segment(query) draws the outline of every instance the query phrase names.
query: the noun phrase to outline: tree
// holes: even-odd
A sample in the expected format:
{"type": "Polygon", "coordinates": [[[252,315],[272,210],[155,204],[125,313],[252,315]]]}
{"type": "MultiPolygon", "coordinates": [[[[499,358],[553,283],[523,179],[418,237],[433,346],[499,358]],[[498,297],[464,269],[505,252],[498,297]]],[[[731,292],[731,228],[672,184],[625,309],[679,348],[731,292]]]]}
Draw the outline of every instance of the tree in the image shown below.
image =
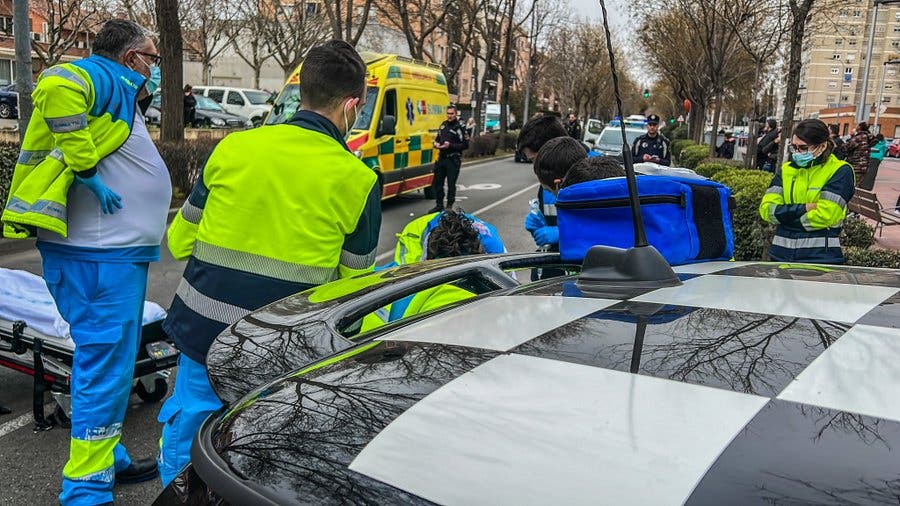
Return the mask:
{"type": "Polygon", "coordinates": [[[184,27],[184,45],[186,49],[198,55],[202,66],[203,84],[210,84],[210,75],[213,60],[232,44],[236,33],[233,27],[238,15],[235,0],[193,0],[190,4],[182,13],[183,17],[181,21],[184,27]]]}
{"type": "Polygon", "coordinates": [[[517,57],[519,53],[519,42],[527,37],[522,28],[523,24],[528,21],[534,13],[535,1],[531,2],[530,8],[520,15],[517,0],[507,0],[501,3],[506,11],[502,17],[506,27],[502,29],[503,37],[499,55],[501,64],[499,75],[501,79],[502,87],[500,102],[500,131],[505,133],[508,129],[508,112],[509,94],[517,77],[515,72],[517,57]]]}
{"type": "Polygon", "coordinates": [[[443,72],[447,80],[450,93],[458,93],[459,85],[457,77],[466,59],[467,54],[471,54],[471,48],[475,34],[476,20],[483,10],[487,0],[457,0],[449,3],[448,8],[447,22],[445,31],[448,39],[449,55],[443,67],[443,72]]]}
{"type": "Polygon", "coordinates": [[[264,12],[259,9],[260,0],[238,0],[236,5],[238,22],[233,23],[232,45],[235,52],[252,70],[254,74],[254,88],[260,88],[260,76],[263,65],[273,56],[267,50],[265,42],[261,39],[260,34],[265,33],[266,25],[269,22],[264,12]]]}
{"type": "Polygon", "coordinates": [[[444,23],[448,10],[444,0],[382,0],[376,6],[388,23],[402,33],[406,39],[410,54],[413,58],[435,62],[439,60],[426,47],[426,43],[444,23]]]}
{"type": "Polygon", "coordinates": [[[354,46],[358,43],[368,22],[369,12],[372,5],[372,0],[363,0],[363,5],[359,6],[361,12],[354,30],[354,25],[355,15],[353,11],[354,5],[354,0],[326,0],[324,3],[325,12],[331,27],[333,38],[344,40],[354,46]]]}
{"type": "MultiPolygon", "coordinates": [[[[787,71],[787,82],[784,103],[784,117],[782,123],[780,146],[784,147],[789,143],[792,129],[799,89],[799,82],[802,65],[801,59],[806,26],[810,19],[814,0],[788,0],[789,12],[789,47],[787,71]]],[[[782,157],[783,149],[779,149],[778,163],[780,164],[782,157]]]]}
{"type": "Polygon", "coordinates": [[[179,21],[178,0],[156,0],[156,17],[159,21],[159,39],[158,50],[162,58],[161,65],[161,70],[164,77],[161,84],[162,108],[160,117],[161,121],[160,139],[164,141],[183,141],[183,101],[182,94],[183,72],[182,56],[183,52],[181,26],[179,21]]]}
{"type": "Polygon", "coordinates": [[[329,35],[329,26],[326,19],[318,9],[318,5],[298,0],[289,1],[285,0],[271,4],[271,9],[267,12],[265,28],[262,34],[267,48],[281,68],[286,79],[302,60],[308,49],[326,40],[329,35]]]}
{"type": "Polygon", "coordinates": [[[87,48],[91,36],[102,24],[103,18],[100,14],[100,4],[95,0],[32,0],[34,9],[43,14],[47,20],[47,30],[40,41],[32,39],[31,44],[32,49],[44,68],[57,64],[64,55],[79,42],[83,42],[87,48]]]}

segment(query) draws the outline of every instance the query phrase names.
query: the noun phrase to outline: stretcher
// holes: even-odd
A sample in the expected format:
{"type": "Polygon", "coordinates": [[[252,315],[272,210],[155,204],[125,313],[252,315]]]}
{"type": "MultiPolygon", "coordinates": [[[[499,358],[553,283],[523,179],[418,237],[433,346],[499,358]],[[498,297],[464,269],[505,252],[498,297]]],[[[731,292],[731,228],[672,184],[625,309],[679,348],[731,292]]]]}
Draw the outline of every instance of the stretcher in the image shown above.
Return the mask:
{"type": "MultiPolygon", "coordinates": [[[[42,278],[28,272],[0,268],[0,366],[33,376],[33,407],[35,430],[48,430],[55,425],[68,426],[71,414],[71,405],[69,393],[73,356],[75,346],[70,336],[68,323],[62,319],[42,278]],[[49,416],[44,413],[45,393],[50,392],[55,402],[55,408],[49,416]]],[[[169,369],[177,363],[178,353],[163,331],[161,325],[166,313],[159,305],[145,301],[141,341],[135,365],[133,390],[144,402],[157,402],[167,395],[169,369]]]]}

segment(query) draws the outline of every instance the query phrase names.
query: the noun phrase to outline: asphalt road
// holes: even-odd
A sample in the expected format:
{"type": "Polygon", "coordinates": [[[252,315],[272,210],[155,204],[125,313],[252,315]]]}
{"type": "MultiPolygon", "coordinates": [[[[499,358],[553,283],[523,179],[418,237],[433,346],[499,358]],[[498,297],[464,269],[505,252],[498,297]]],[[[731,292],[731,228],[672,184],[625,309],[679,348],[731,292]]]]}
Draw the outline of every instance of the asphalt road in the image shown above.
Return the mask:
{"type": "MultiPolygon", "coordinates": [[[[0,505],[34,504],[39,505],[56,504],[61,482],[61,470],[68,455],[68,431],[60,428],[38,433],[32,432],[30,377],[7,369],[0,369],[0,403],[13,410],[13,414],[0,416],[0,505]]],[[[508,250],[512,252],[533,251],[535,246],[522,224],[528,209],[528,202],[536,193],[537,184],[530,165],[517,164],[509,158],[465,167],[458,181],[457,205],[491,223],[498,229],[508,250]]],[[[137,458],[154,455],[157,447],[160,427],[156,420],[160,404],[145,404],[132,395],[123,433],[123,440],[132,456],[137,458]]],[[[387,263],[392,257],[396,235],[408,221],[423,214],[435,204],[417,193],[383,202],[383,219],[379,244],[379,264],[387,263]]],[[[163,259],[151,266],[147,298],[167,308],[170,304],[185,264],[174,261],[163,246],[163,259]]],[[[160,490],[160,483],[156,480],[147,483],[116,487],[116,502],[123,505],[142,505],[151,503],[160,490]]],[[[40,258],[35,250],[0,257],[0,266],[40,273],[40,258]]],[[[54,407],[48,395],[47,413],[54,407]]]]}

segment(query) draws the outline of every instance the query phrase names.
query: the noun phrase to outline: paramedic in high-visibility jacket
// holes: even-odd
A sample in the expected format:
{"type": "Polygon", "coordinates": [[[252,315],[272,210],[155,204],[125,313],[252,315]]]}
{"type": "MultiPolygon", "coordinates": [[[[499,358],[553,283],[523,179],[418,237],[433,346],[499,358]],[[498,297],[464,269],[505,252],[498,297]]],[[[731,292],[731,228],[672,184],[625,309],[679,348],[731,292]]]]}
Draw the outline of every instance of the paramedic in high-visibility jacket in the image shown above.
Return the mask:
{"type": "Polygon", "coordinates": [[[762,199],[759,210],[762,219],[777,226],[769,255],[772,260],[777,261],[840,264],[844,262],[839,236],[847,211],[847,203],[853,195],[855,188],[853,169],[849,164],[835,156],[829,130],[825,123],[815,118],[799,122],[794,131],[790,147],[790,160],[784,163],[773,179],[769,189],[762,199]]]}
{"type": "Polygon", "coordinates": [[[137,101],[153,93],[160,83],[159,55],[147,29],[127,20],[111,20],[104,25],[93,40],[93,54],[88,58],[51,67],[41,74],[33,93],[34,111],[23,140],[3,220],[4,236],[17,238],[36,237],[42,260],[43,276],[62,316],[70,325],[70,334],[75,344],[71,380],[71,434],[69,458],[63,470],[63,484],[59,501],[65,505],[90,505],[113,502],[113,484],[152,480],[157,474],[156,459],[132,460],[120,442],[140,340],[149,261],[157,261],[172,192],[168,171],[148,133],[137,101]]]}
{"type": "Polygon", "coordinates": [[[168,245],[174,258],[189,260],[163,327],[181,351],[174,392],[161,409],[158,419],[163,424],[160,457],[160,474],[165,487],[190,460],[191,443],[203,420],[222,405],[207,379],[206,356],[213,339],[227,327],[262,306],[320,284],[373,269],[381,219],[381,188],[376,173],[359,160],[346,145],[345,138],[365,101],[366,66],[357,52],[344,41],[333,40],[309,50],[300,70],[301,108],[289,122],[230,134],[216,146],[194,188],[168,230],[168,245]]]}

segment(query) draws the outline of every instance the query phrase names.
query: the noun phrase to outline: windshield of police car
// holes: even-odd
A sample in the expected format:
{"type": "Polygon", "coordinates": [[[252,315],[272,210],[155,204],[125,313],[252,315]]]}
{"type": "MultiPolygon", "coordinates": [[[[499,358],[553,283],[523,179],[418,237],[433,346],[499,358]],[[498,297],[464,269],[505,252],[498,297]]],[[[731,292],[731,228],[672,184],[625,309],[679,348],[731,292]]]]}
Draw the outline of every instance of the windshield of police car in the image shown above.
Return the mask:
{"type": "MultiPolygon", "coordinates": [[[[597,143],[599,145],[620,147],[622,143],[621,130],[618,127],[605,129],[597,143]]],[[[642,130],[638,130],[626,129],[626,137],[629,146],[632,146],[635,140],[646,132],[642,130]]]]}

